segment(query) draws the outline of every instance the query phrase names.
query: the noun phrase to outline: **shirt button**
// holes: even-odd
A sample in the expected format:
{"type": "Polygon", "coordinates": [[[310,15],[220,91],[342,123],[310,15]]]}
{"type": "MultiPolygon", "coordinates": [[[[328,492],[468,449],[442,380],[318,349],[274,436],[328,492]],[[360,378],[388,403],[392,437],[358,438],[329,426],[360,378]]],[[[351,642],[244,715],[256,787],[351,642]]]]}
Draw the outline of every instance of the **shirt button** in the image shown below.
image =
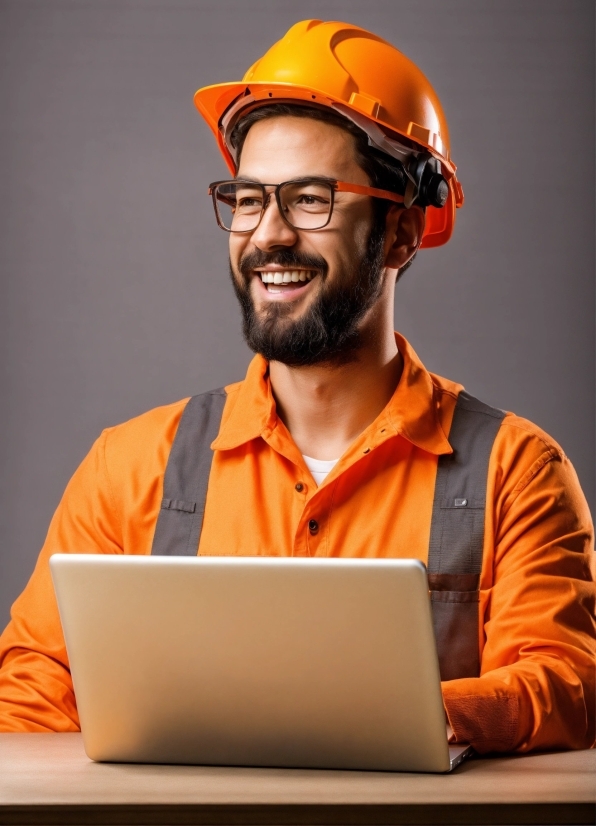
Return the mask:
{"type": "Polygon", "coordinates": [[[314,534],[318,533],[319,528],[319,524],[318,523],[315,519],[311,519],[308,523],[308,526],[310,533],[314,535],[314,534]]]}
{"type": "Polygon", "coordinates": [[[297,492],[301,492],[304,490],[304,486],[303,483],[299,482],[295,485],[295,489],[297,492]]]}

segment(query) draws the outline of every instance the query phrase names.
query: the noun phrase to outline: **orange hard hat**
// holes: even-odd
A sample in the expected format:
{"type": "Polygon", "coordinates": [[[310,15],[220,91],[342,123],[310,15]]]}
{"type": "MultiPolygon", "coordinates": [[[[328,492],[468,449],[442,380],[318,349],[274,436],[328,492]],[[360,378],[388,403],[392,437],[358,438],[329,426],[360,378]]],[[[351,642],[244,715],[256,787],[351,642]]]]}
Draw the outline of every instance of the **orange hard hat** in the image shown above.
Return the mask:
{"type": "Polygon", "coordinates": [[[195,104],[216,137],[221,152],[232,174],[236,174],[236,158],[229,136],[240,117],[255,107],[274,102],[312,103],[329,107],[350,119],[367,133],[370,145],[403,162],[413,188],[409,197],[406,189],[406,203],[410,203],[420,192],[421,178],[425,165],[433,170],[437,179],[443,176],[444,206],[428,205],[426,226],[421,247],[434,247],[446,243],[450,238],[455,220],[455,209],[463,204],[463,192],[455,174],[456,168],[450,159],[448,127],[440,102],[429,81],[409,59],[383,39],[361,28],[345,23],[308,20],[297,23],[248,70],[241,82],[222,83],[198,89],[194,98],[195,104]]]}

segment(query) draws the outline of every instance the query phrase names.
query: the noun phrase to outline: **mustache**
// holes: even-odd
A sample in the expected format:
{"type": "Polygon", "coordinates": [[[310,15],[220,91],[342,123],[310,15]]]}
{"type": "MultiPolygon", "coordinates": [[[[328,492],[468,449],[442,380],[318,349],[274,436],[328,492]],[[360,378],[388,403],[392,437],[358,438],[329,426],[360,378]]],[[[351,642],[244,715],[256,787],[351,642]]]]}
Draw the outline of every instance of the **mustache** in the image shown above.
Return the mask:
{"type": "Polygon", "coordinates": [[[241,257],[238,267],[242,275],[247,279],[255,268],[270,265],[275,265],[290,269],[300,268],[318,270],[325,276],[328,268],[325,260],[320,256],[297,251],[290,249],[285,249],[270,253],[259,249],[255,250],[241,257]]]}

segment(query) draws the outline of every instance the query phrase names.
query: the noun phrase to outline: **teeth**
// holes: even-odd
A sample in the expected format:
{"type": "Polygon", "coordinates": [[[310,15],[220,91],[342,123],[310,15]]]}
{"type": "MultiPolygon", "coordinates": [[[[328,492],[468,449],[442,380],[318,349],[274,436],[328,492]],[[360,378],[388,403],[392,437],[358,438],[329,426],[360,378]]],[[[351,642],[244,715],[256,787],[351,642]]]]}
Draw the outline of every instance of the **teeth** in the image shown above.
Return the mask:
{"type": "Polygon", "coordinates": [[[316,274],[316,271],[296,270],[291,271],[259,272],[260,276],[263,283],[268,284],[288,284],[294,282],[304,282],[311,281],[316,274]]]}

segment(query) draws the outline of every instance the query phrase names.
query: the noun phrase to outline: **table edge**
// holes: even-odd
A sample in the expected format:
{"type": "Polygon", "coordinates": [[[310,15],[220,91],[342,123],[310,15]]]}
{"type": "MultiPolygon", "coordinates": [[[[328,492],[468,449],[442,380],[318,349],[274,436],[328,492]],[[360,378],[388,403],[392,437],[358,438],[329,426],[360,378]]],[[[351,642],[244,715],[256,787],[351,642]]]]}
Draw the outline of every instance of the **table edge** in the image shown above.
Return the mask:
{"type": "Polygon", "coordinates": [[[246,824],[250,826],[337,826],[348,824],[352,826],[391,826],[447,824],[499,826],[533,824],[543,826],[594,823],[594,803],[509,803],[394,804],[184,804],[76,804],[0,805],[0,825],[5,826],[51,826],[77,824],[145,824],[149,826],[188,824],[219,826],[234,824],[246,824]]]}

